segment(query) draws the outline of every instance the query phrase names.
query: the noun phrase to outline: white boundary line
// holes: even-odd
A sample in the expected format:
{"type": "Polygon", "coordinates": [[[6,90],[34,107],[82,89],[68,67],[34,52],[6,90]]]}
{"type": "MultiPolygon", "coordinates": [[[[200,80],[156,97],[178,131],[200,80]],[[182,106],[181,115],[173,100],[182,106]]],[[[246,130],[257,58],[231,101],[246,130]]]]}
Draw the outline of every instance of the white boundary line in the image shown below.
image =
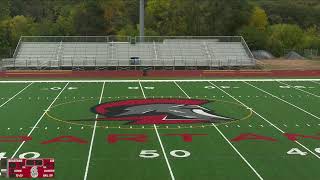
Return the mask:
{"type": "Polygon", "coordinates": [[[25,87],[13,96],[7,100],[7,101],[0,105],[0,109],[1,108],[4,106],[13,99],[21,93],[26,89],[33,84],[33,82],[31,83],[25,87]]]}
{"type": "Polygon", "coordinates": [[[244,83],[261,91],[281,101],[286,103],[287,104],[288,104],[308,114],[314,117],[315,118],[320,119],[320,117],[317,116],[297,106],[281,98],[279,98],[279,97],[272,94],[264,90],[249,83],[244,81],[243,83],[244,83]]]}
{"type": "Polygon", "coordinates": [[[308,94],[319,98],[320,96],[314,94],[309,92],[302,89],[300,89],[290,85],[291,84],[287,84],[280,81],[277,81],[277,82],[288,86],[300,91],[308,94]]]}
{"type": "Polygon", "coordinates": [[[0,81],[0,83],[19,83],[36,82],[40,83],[57,82],[62,82],[66,83],[67,82],[83,82],[81,83],[88,82],[113,82],[158,82],[175,82],[173,81],[180,82],[205,82],[209,81],[216,82],[223,82],[227,81],[231,82],[236,81],[234,82],[243,81],[289,81],[320,81],[320,79],[211,79],[186,79],[171,79],[167,80],[46,80],[26,81],[0,81]]]}
{"type": "MultiPolygon", "coordinates": [[[[167,166],[169,170],[170,174],[172,180],[176,180],[175,179],[171,166],[167,157],[166,152],[162,143],[162,141],[158,132],[157,127],[154,123],[153,127],[154,126],[155,131],[157,135],[158,140],[160,144],[162,151],[164,155],[167,166]]],[[[138,81],[139,83],[140,88],[143,95],[144,99],[146,99],[146,97],[142,86],[140,81],[138,81]]]]}
{"type": "MultiPolygon", "coordinates": [[[[38,120],[31,130],[28,134],[27,136],[30,136],[35,129],[43,118],[45,116],[46,112],[48,112],[49,111],[51,107],[62,93],[66,88],[69,84],[69,82],[68,82],[56,97],[48,107],[42,115],[38,120]]],[[[15,152],[12,156],[11,158],[15,158],[14,157],[18,152],[24,144],[27,141],[23,141],[15,152]]]]}
{"type": "MultiPolygon", "coordinates": [[[[91,141],[88,155],[86,167],[84,178],[84,180],[86,180],[88,175],[88,173],[91,157],[93,144],[95,137],[96,128],[97,124],[97,120],[96,120],[94,124],[94,128],[93,129],[91,141]]],[[[102,88],[99,101],[99,104],[101,104],[104,91],[105,87],[105,83],[104,81],[102,88]]],[[[98,118],[99,114],[96,114],[95,120],[96,119],[98,118]]]]}
{"type": "MultiPolygon", "coordinates": [[[[260,180],[264,180],[263,179],[261,176],[248,161],[244,157],[236,148],[226,137],[215,124],[212,124],[214,127],[225,140],[232,148],[241,158],[250,168],[258,177],[260,180]]],[[[175,85],[183,92],[188,99],[191,99],[191,97],[179,86],[177,82],[174,81],[175,85]]]]}
{"type": "MultiPolygon", "coordinates": [[[[249,107],[245,104],[228,93],[216,85],[209,81],[208,81],[209,83],[217,88],[221,91],[223,92],[233,99],[247,108],[252,110],[252,112],[253,112],[258,116],[268,123],[276,129],[282,133],[285,133],[285,131],[284,131],[272,123],[264,117],[251,108],[249,107]]],[[[296,143],[312,154],[319,159],[320,159],[320,156],[315,153],[309,149],[301,143],[297,141],[293,141],[296,143]]]]}

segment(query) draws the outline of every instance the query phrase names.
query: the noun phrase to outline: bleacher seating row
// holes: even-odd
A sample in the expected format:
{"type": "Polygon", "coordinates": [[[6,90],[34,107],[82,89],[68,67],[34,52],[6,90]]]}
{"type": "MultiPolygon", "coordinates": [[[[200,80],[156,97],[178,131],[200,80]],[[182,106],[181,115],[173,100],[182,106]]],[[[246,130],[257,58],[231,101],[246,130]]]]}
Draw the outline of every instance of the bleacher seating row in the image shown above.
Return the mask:
{"type": "Polygon", "coordinates": [[[7,67],[37,67],[41,68],[52,67],[91,67],[134,66],[191,66],[198,67],[203,66],[210,67],[233,66],[254,66],[255,62],[250,51],[245,46],[242,42],[222,42],[217,39],[178,39],[166,39],[161,42],[139,42],[135,43],[127,42],[43,42],[33,42],[21,41],[18,46],[15,55],[11,63],[6,64],[7,67]],[[132,63],[133,58],[139,60],[132,63]]]}

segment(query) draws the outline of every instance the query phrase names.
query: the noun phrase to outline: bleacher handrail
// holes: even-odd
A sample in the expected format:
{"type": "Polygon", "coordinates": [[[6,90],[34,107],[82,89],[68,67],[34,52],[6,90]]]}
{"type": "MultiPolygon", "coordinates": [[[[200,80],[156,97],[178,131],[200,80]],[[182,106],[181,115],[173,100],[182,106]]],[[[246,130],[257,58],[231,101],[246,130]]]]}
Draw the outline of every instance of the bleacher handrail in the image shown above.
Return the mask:
{"type": "Polygon", "coordinates": [[[20,47],[22,36],[21,36],[15,49],[13,56],[13,58],[15,58],[17,54],[17,52],[20,47]]]}

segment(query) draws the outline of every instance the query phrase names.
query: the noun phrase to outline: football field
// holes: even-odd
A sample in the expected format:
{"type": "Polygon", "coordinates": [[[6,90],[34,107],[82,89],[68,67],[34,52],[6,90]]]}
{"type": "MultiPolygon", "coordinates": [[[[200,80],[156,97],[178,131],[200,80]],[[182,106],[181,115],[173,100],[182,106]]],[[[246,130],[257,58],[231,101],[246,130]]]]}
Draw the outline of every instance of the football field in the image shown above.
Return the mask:
{"type": "Polygon", "coordinates": [[[55,180],[206,180],[244,179],[248,180],[263,179],[280,180],[284,179],[297,180],[314,180],[320,178],[320,79],[245,79],[241,80],[89,80],[21,81],[0,81],[0,158],[55,158],[55,180]]]}

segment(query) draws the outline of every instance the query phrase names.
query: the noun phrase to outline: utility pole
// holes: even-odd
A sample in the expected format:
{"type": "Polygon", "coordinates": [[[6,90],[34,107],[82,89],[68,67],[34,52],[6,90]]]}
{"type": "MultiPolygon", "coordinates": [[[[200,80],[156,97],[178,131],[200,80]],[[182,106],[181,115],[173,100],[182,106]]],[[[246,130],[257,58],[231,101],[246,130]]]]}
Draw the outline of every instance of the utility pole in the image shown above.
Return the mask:
{"type": "Polygon", "coordinates": [[[144,10],[145,6],[145,2],[144,1],[146,0],[140,0],[140,42],[143,42],[144,40],[144,22],[145,8],[144,10]]]}

